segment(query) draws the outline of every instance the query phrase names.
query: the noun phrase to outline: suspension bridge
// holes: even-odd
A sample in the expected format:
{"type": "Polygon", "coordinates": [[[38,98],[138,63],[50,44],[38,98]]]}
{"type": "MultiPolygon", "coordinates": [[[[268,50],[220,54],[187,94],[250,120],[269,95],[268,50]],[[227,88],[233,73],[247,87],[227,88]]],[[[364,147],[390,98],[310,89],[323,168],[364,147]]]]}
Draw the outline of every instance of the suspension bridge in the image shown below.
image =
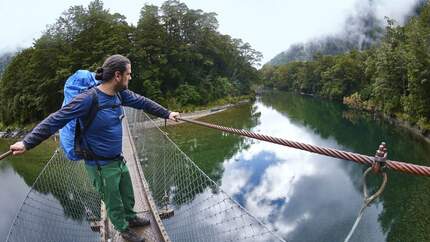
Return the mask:
{"type": "MultiPolygon", "coordinates": [[[[123,154],[131,175],[136,200],[135,209],[139,216],[150,219],[152,224],[137,231],[148,241],[285,241],[227,194],[211,179],[184,153],[176,145],[158,126],[151,118],[141,111],[132,109],[126,109],[126,117],[123,122],[123,154]]],[[[83,162],[74,162],[67,159],[59,148],[41,172],[23,202],[11,227],[6,241],[14,242],[33,241],[113,241],[123,241],[106,218],[104,207],[98,194],[94,189],[86,173],[83,162]]]]}
{"type": "MultiPolygon", "coordinates": [[[[146,241],[286,241],[274,231],[264,224],[225,192],[192,161],[159,127],[150,117],[141,111],[133,109],[125,109],[126,113],[123,123],[123,154],[128,166],[133,183],[136,201],[135,210],[141,217],[148,218],[151,222],[150,226],[139,229],[137,232],[145,237],[146,241]]],[[[87,177],[83,162],[68,161],[61,150],[57,149],[34,183],[18,211],[7,236],[7,241],[74,241],[123,241],[108,221],[103,203],[87,177]]],[[[429,176],[430,168],[387,159],[386,147],[382,144],[374,157],[305,144],[258,134],[247,131],[210,124],[198,121],[180,118],[184,121],[231,133],[342,159],[355,161],[362,164],[370,165],[375,172],[385,176],[384,183],[375,195],[368,196],[364,180],[364,204],[350,233],[345,241],[349,240],[366,207],[382,192],[386,182],[385,170],[390,169],[411,174],[429,176]]]]}

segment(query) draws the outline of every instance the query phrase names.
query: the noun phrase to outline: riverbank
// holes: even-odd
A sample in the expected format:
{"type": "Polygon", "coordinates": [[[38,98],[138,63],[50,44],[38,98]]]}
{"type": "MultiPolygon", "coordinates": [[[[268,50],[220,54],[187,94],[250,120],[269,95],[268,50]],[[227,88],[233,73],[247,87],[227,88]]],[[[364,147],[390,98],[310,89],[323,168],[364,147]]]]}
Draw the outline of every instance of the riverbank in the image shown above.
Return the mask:
{"type": "Polygon", "coordinates": [[[21,126],[21,127],[17,125],[5,126],[1,123],[0,124],[0,140],[1,138],[6,139],[18,139],[23,138],[26,134],[30,132],[36,124],[32,123],[33,124],[28,124],[24,126],[21,126]]]}
{"type": "Polygon", "coordinates": [[[427,130],[424,131],[421,129],[416,125],[411,124],[410,122],[399,119],[395,117],[391,117],[387,115],[383,114],[377,114],[378,116],[382,116],[389,122],[397,126],[400,126],[405,128],[409,130],[415,134],[423,138],[428,142],[430,143],[430,132],[427,130]]]}
{"type": "MultiPolygon", "coordinates": [[[[227,110],[231,108],[239,106],[250,102],[250,100],[242,100],[238,102],[233,104],[228,104],[217,106],[207,109],[192,112],[182,113],[180,114],[182,118],[195,119],[219,113],[227,110]]],[[[163,126],[165,125],[170,126],[180,124],[185,122],[183,121],[179,121],[177,122],[169,120],[165,123],[165,120],[160,118],[157,118],[153,119],[154,123],[158,126],[163,126]]]]}
{"type": "MultiPolygon", "coordinates": [[[[386,120],[390,123],[396,126],[405,128],[430,143],[430,130],[424,130],[415,124],[412,123],[406,120],[401,119],[395,116],[391,116],[377,111],[373,111],[362,107],[358,105],[350,104],[352,103],[348,100],[344,100],[346,99],[344,97],[343,101],[338,102],[345,105],[350,109],[356,111],[369,114],[370,115],[375,118],[385,119],[386,120]]],[[[305,96],[313,98],[326,99],[326,98],[317,95],[304,93],[300,93],[294,92],[295,93],[302,96],[305,96]]]]}
{"type": "Polygon", "coordinates": [[[9,139],[18,138],[22,138],[31,130],[16,128],[14,129],[7,129],[4,131],[0,131],[0,138],[9,139]]]}
{"type": "Polygon", "coordinates": [[[390,123],[396,126],[400,126],[405,128],[409,130],[415,134],[423,138],[430,143],[430,124],[424,120],[420,120],[414,123],[409,120],[412,118],[407,115],[408,114],[400,113],[386,114],[380,111],[375,110],[375,106],[368,101],[363,101],[358,94],[354,94],[348,97],[344,97],[342,102],[350,109],[370,114],[375,117],[382,118],[386,120],[390,123]]]}
{"type": "MultiPolygon", "coordinates": [[[[249,99],[243,99],[234,103],[230,103],[222,105],[214,106],[200,110],[183,113],[181,113],[181,117],[186,118],[192,119],[196,119],[221,112],[233,107],[247,103],[251,100],[249,99]]],[[[14,127],[15,128],[8,128],[4,131],[0,131],[0,138],[7,139],[19,139],[24,137],[31,129],[27,127],[22,128],[18,128],[14,127]]],[[[164,125],[164,119],[158,119],[154,119],[155,123],[159,126],[164,125]]],[[[182,123],[182,121],[179,122],[169,121],[168,120],[167,125],[174,125],[182,123]]]]}

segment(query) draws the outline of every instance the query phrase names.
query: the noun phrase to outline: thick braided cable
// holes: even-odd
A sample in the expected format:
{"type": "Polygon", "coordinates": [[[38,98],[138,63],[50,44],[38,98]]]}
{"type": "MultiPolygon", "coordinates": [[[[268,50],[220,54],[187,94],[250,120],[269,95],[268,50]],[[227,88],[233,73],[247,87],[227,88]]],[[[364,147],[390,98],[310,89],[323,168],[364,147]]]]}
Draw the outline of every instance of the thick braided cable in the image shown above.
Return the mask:
{"type": "MultiPolygon", "coordinates": [[[[286,146],[311,152],[340,159],[349,160],[362,164],[372,165],[375,157],[349,152],[343,151],[335,149],[316,146],[284,139],[261,134],[239,129],[231,128],[199,121],[183,118],[177,118],[177,120],[183,121],[210,128],[215,129],[234,134],[269,142],[286,146]]],[[[417,175],[426,176],[430,176],[430,167],[417,165],[398,161],[386,160],[386,167],[390,169],[406,173],[417,175]]]]}

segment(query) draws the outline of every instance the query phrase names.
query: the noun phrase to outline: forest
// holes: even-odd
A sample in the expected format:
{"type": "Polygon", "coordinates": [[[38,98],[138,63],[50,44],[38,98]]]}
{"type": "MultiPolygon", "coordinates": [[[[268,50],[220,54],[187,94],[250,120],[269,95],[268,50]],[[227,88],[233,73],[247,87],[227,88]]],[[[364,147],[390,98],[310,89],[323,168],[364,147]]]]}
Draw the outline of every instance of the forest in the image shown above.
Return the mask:
{"type": "Polygon", "coordinates": [[[317,52],[310,61],[296,61],[277,66],[266,65],[260,70],[263,82],[266,87],[306,94],[340,101],[353,108],[383,114],[396,119],[407,122],[418,127],[423,134],[430,133],[430,6],[427,2],[420,10],[419,14],[413,17],[403,26],[398,25],[394,20],[387,18],[387,24],[382,38],[380,42],[363,51],[353,50],[346,53],[335,55],[323,55],[317,52]]]}
{"type": "Polygon", "coordinates": [[[220,100],[231,100],[252,94],[254,83],[258,83],[259,77],[256,65],[263,56],[247,43],[218,31],[218,22],[215,13],[191,9],[181,2],[176,0],[165,1],[161,6],[147,5],[142,6],[139,20],[136,25],[127,23],[125,16],[105,9],[101,0],[95,0],[86,7],[80,6],[72,6],[59,17],[56,22],[48,26],[40,38],[36,39],[31,47],[23,49],[14,55],[1,75],[0,86],[0,126],[17,126],[35,123],[58,109],[61,105],[63,97],[63,87],[67,78],[79,69],[87,69],[93,71],[103,64],[104,59],[113,54],[121,54],[127,56],[132,62],[132,79],[130,83],[130,89],[154,100],[171,109],[181,111],[191,107],[204,106],[220,100]]]}

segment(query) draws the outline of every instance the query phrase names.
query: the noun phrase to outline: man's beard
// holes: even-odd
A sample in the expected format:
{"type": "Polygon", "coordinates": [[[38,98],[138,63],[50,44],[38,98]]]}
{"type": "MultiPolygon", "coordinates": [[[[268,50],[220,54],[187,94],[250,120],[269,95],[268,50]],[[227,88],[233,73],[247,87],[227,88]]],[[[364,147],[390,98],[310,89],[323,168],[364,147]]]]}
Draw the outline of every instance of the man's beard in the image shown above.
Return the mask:
{"type": "Polygon", "coordinates": [[[115,86],[114,90],[115,88],[115,92],[120,92],[129,88],[125,85],[121,83],[119,83],[115,86]]]}

